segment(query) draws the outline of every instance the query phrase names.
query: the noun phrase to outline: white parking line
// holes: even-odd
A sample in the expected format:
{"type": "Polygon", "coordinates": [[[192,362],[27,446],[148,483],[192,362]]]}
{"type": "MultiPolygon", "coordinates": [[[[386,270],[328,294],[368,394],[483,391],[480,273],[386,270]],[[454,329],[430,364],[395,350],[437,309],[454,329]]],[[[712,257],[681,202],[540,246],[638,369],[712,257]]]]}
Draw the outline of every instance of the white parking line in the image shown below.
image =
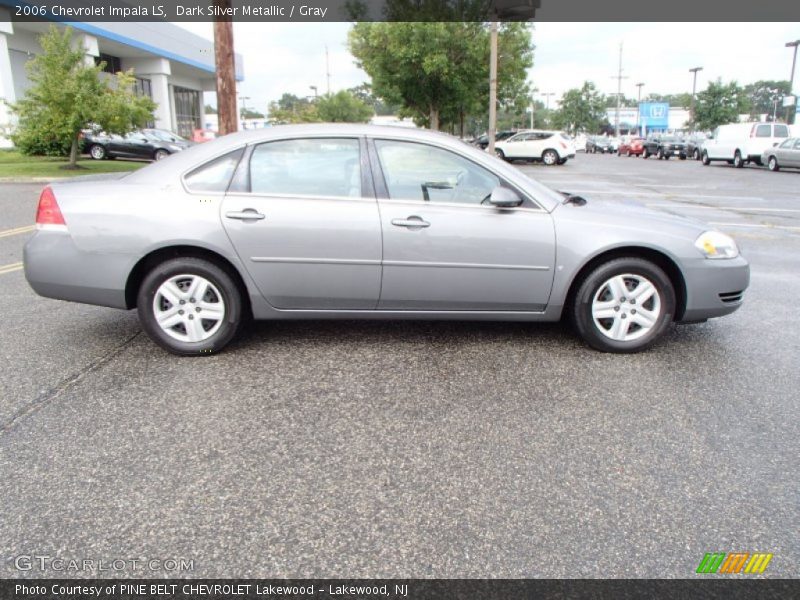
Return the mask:
{"type": "Polygon", "coordinates": [[[786,226],[767,224],[740,223],[728,222],[719,222],[709,221],[708,223],[715,226],[724,227],[754,228],[767,229],[774,229],[792,231],[800,231],[800,227],[790,226],[786,226]]]}
{"type": "Polygon", "coordinates": [[[785,209],[777,208],[755,207],[721,206],[706,206],[664,203],[649,203],[645,206],[652,207],[662,207],[698,210],[729,210],[748,211],[771,212],[800,213],[800,209],[785,209]]]}
{"type": "Polygon", "coordinates": [[[8,265],[0,266],[0,275],[6,274],[20,270],[23,268],[23,262],[13,263],[8,265]]]}
{"type": "Polygon", "coordinates": [[[29,225],[31,226],[26,226],[9,229],[0,231],[0,238],[5,237],[31,232],[35,229],[35,225],[29,225]]]}

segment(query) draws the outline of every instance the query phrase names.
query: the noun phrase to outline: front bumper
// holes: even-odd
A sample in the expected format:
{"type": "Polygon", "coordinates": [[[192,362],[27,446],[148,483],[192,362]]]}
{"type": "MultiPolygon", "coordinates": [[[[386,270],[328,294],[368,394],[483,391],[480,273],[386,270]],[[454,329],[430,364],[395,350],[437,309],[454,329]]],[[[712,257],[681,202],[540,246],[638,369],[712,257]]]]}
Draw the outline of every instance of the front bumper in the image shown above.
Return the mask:
{"type": "Polygon", "coordinates": [[[742,305],[744,293],[749,285],[750,269],[748,262],[740,256],[734,259],[714,260],[700,258],[685,262],[683,272],[687,290],[686,307],[680,321],[694,321],[723,316],[734,312],[742,305]]]}

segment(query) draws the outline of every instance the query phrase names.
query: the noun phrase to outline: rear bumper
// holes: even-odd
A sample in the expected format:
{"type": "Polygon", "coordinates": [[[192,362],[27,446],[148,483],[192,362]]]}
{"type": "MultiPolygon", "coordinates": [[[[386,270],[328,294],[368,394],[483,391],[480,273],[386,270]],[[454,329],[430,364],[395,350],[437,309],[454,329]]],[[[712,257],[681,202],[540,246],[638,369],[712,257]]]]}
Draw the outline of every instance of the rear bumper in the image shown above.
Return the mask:
{"type": "Polygon", "coordinates": [[[742,305],[744,293],[749,286],[750,272],[749,264],[742,256],[728,260],[712,260],[700,258],[684,264],[684,276],[686,281],[687,295],[686,309],[680,321],[694,321],[722,316],[735,312],[742,305]]]}
{"type": "Polygon", "coordinates": [[[127,275],[130,271],[131,257],[121,254],[84,252],[77,247],[67,231],[40,230],[24,246],[23,260],[25,277],[32,289],[41,296],[57,299],[125,309],[125,286],[127,275]]]}

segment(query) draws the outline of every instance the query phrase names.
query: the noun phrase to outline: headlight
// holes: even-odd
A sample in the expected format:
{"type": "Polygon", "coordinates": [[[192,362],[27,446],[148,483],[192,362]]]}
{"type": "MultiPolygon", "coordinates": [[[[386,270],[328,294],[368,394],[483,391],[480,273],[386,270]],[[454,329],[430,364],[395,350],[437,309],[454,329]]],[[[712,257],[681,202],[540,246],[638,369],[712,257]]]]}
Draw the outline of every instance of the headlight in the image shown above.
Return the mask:
{"type": "Polygon", "coordinates": [[[702,252],[707,258],[714,259],[727,259],[736,258],[739,254],[738,248],[734,240],[729,236],[717,231],[707,231],[699,236],[694,244],[696,248],[702,252]]]}

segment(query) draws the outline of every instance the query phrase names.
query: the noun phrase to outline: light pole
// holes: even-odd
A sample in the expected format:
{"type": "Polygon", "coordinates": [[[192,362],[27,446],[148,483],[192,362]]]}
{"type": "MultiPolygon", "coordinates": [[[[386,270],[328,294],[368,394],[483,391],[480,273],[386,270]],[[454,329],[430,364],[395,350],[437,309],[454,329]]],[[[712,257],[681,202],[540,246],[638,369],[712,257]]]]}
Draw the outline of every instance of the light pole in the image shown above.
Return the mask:
{"type": "Polygon", "coordinates": [[[549,92],[540,94],[546,98],[546,110],[550,111],[549,110],[549,99],[550,97],[555,95],[555,93],[553,92],[549,92]]]}
{"type": "Polygon", "coordinates": [[[314,99],[316,100],[318,97],[318,87],[314,85],[310,85],[309,88],[309,89],[313,90],[314,94],[314,99]]]}
{"type": "MultiPolygon", "coordinates": [[[[794,89],[794,77],[796,62],[798,45],[800,45],[800,40],[794,40],[796,41],[786,43],[785,46],[794,48],[793,53],[793,58],[790,79],[790,87],[789,91],[790,95],[793,95],[794,89]]],[[[787,123],[791,123],[795,120],[791,116],[790,109],[791,111],[792,106],[787,106],[787,123]]],[[[796,113],[797,110],[797,100],[795,96],[795,103],[794,107],[796,113]]]]}
{"type": "Polygon", "coordinates": [[[702,67],[696,67],[688,70],[693,74],[693,84],[691,100],[690,109],[690,114],[691,124],[692,130],[694,130],[695,124],[695,96],[696,90],[697,72],[704,69],[702,67]]]}
{"type": "Polygon", "coordinates": [[[530,128],[533,129],[534,127],[534,122],[535,102],[535,98],[536,92],[539,92],[538,88],[533,88],[531,91],[531,100],[530,109],[531,113],[530,124],[530,128]]]}
{"type": "Polygon", "coordinates": [[[489,120],[488,143],[488,151],[494,155],[495,150],[496,130],[497,122],[497,86],[498,40],[498,24],[496,20],[492,20],[490,27],[490,79],[489,102],[489,120]]]}
{"type": "Polygon", "coordinates": [[[641,96],[641,92],[642,88],[646,83],[641,82],[636,84],[637,89],[638,87],[637,108],[637,119],[636,123],[637,129],[637,133],[641,136],[640,112],[641,96]]]}
{"type": "Polygon", "coordinates": [[[246,101],[252,98],[245,96],[240,96],[239,99],[241,103],[241,112],[242,128],[246,130],[246,101]]]}

